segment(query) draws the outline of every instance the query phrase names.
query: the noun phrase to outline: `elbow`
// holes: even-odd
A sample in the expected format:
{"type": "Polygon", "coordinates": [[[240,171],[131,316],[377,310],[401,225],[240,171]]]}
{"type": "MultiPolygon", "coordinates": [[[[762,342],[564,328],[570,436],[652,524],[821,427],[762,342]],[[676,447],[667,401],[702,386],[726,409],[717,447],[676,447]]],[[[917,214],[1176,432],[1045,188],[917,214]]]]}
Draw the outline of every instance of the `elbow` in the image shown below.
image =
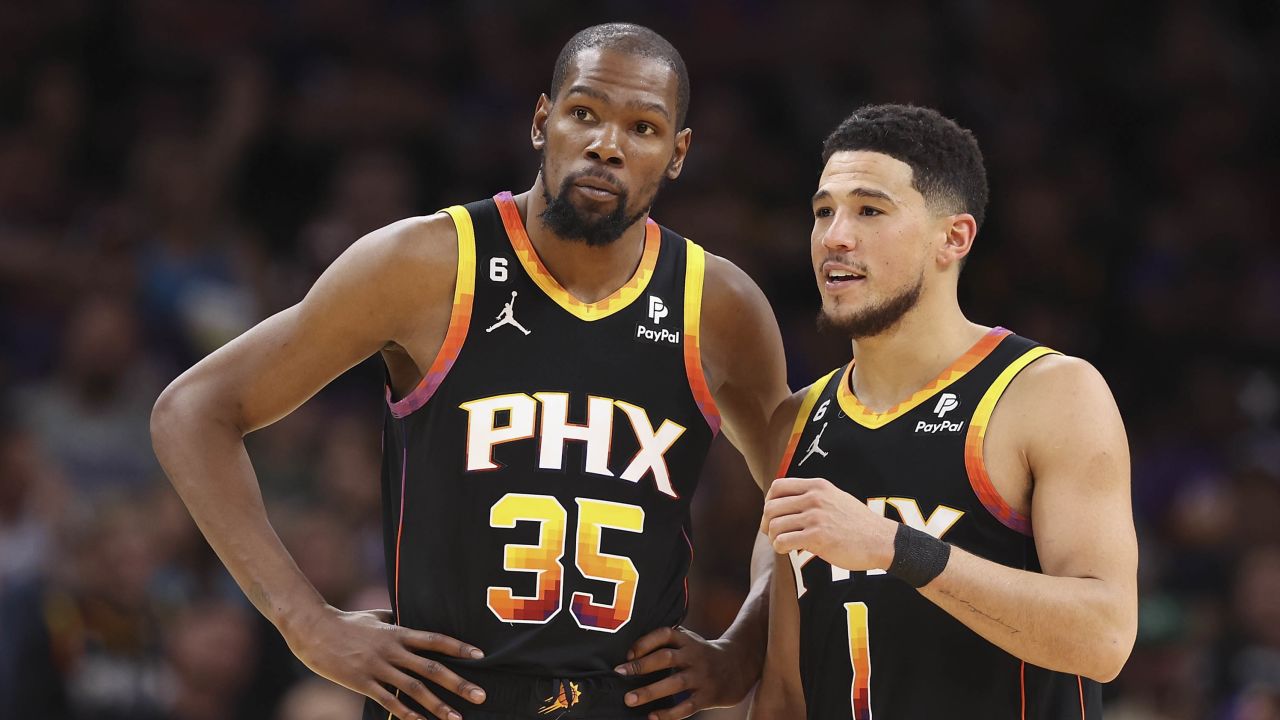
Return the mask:
{"type": "Polygon", "coordinates": [[[1136,622],[1130,626],[1120,629],[1104,638],[1094,656],[1092,666],[1089,671],[1082,674],[1101,683],[1107,683],[1113,681],[1123,669],[1130,655],[1136,639],[1136,622]]]}
{"type": "Polygon", "coordinates": [[[166,459],[171,453],[176,437],[180,434],[181,416],[181,408],[184,402],[180,378],[165,388],[154,403],[150,417],[150,434],[153,451],[163,467],[166,459]]]}
{"type": "Polygon", "coordinates": [[[193,383],[188,374],[184,374],[168,385],[154,403],[150,418],[150,433],[153,450],[162,467],[168,471],[177,460],[183,446],[191,439],[199,437],[211,428],[195,427],[196,422],[213,417],[213,411],[200,399],[207,394],[197,391],[198,384],[193,383]]]}

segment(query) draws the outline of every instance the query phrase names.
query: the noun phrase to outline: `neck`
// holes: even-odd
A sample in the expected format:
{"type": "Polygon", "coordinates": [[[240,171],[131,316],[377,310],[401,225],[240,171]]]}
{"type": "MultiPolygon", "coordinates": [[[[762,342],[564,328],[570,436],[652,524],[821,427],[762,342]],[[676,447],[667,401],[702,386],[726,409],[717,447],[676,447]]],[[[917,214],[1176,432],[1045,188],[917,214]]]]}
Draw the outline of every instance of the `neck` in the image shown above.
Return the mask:
{"type": "Polygon", "coordinates": [[[603,246],[590,246],[579,240],[565,238],[548,229],[539,217],[546,207],[542,177],[539,173],[532,188],[514,198],[530,241],[542,262],[560,286],[583,302],[596,302],[610,296],[630,280],[639,265],[644,249],[647,214],[627,229],[618,240],[603,246]]]}
{"type": "Polygon", "coordinates": [[[933,380],[977,342],[990,329],[973,323],[965,318],[956,301],[954,292],[944,299],[931,299],[923,294],[920,302],[889,330],[879,335],[853,340],[852,347],[856,363],[851,379],[852,389],[864,406],[875,412],[882,412],[900,403],[933,380]]]}

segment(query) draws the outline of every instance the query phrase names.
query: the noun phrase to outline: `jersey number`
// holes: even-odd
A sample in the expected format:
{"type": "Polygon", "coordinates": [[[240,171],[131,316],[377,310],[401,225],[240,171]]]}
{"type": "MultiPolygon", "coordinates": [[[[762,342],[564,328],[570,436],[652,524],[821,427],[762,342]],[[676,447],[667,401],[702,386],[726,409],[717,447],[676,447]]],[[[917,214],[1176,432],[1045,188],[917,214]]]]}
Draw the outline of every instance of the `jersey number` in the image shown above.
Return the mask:
{"type": "Polygon", "coordinates": [[[502,257],[491,257],[489,265],[489,275],[491,281],[500,282],[505,282],[508,278],[507,258],[502,257]]]}
{"type": "MultiPolygon", "coordinates": [[[[536,590],[533,596],[519,596],[508,586],[487,587],[487,606],[503,622],[534,624],[546,623],[559,613],[563,604],[563,571],[568,511],[552,496],[509,493],[491,507],[490,526],[497,528],[514,528],[519,521],[540,523],[538,545],[507,544],[504,549],[504,570],[536,573],[536,590]]],[[[600,552],[603,529],[640,533],[644,526],[644,510],[638,506],[584,498],[575,498],[578,509],[575,565],[584,578],[613,583],[615,587],[612,604],[597,604],[590,593],[577,591],[570,596],[571,613],[576,623],[584,629],[615,633],[630,621],[638,582],[638,571],[630,558],[600,552]]]]}
{"type": "Polygon", "coordinates": [[[867,606],[862,602],[849,602],[844,605],[847,616],[850,657],[853,674],[851,685],[851,704],[853,720],[872,720],[870,701],[870,663],[867,606]]]}

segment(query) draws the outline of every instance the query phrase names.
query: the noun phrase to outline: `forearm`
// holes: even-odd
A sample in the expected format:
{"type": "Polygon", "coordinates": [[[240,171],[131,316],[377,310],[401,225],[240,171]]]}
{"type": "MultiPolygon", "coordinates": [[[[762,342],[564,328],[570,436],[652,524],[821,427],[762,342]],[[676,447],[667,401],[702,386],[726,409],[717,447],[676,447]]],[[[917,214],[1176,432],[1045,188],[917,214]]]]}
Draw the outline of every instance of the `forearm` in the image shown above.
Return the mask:
{"type": "Polygon", "coordinates": [[[268,521],[257,479],[238,428],[207,413],[192,395],[172,387],[161,396],[152,415],[152,438],[158,460],[207,541],[254,606],[286,635],[290,624],[325,603],[296,565],[268,521]]]}
{"type": "Polygon", "coordinates": [[[766,536],[757,533],[752,555],[751,572],[751,584],[748,594],[735,619],[721,638],[731,643],[740,650],[740,656],[747,664],[743,667],[753,682],[759,675],[763,666],[768,633],[769,611],[769,595],[773,566],[773,552],[766,536]]]}
{"type": "Polygon", "coordinates": [[[1097,578],[1059,577],[1011,568],[975,556],[953,546],[948,564],[940,576],[921,589],[920,593],[985,639],[1014,656],[1040,667],[1107,681],[1119,673],[1132,645],[1131,618],[1137,610],[1127,607],[1126,593],[1097,578]]]}
{"type": "Polygon", "coordinates": [[[784,556],[774,556],[778,560],[770,590],[769,640],[765,664],[752,701],[748,717],[754,720],[788,719],[805,716],[805,702],[799,676],[798,642],[799,626],[798,607],[789,560],[784,556]]]}

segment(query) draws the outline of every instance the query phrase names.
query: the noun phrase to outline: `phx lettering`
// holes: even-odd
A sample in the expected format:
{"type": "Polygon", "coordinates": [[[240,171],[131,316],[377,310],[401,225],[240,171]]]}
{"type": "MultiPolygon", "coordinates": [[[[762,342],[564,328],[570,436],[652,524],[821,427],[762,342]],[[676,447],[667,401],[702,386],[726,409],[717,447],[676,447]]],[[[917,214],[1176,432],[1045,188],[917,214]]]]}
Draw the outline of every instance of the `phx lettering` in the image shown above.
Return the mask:
{"type": "Polygon", "coordinates": [[[585,442],[585,472],[606,477],[615,477],[635,483],[648,474],[652,474],[657,490],[672,497],[679,497],[672,485],[664,455],[687,429],[669,419],[663,420],[656,432],[644,408],[624,401],[590,395],[587,404],[587,421],[585,425],[568,422],[569,394],[553,392],[538,392],[531,396],[523,393],[507,394],[461,403],[460,408],[467,412],[468,437],[466,451],[466,468],[468,472],[491,471],[502,467],[492,458],[496,445],[539,437],[538,468],[550,470],[563,470],[565,444],[569,441],[585,442]],[[626,467],[617,476],[608,465],[614,429],[615,409],[621,410],[628,420],[640,448],[626,467]],[[508,421],[501,425],[497,423],[498,413],[507,413],[508,421]],[[540,410],[540,423],[536,422],[540,410]]]}

